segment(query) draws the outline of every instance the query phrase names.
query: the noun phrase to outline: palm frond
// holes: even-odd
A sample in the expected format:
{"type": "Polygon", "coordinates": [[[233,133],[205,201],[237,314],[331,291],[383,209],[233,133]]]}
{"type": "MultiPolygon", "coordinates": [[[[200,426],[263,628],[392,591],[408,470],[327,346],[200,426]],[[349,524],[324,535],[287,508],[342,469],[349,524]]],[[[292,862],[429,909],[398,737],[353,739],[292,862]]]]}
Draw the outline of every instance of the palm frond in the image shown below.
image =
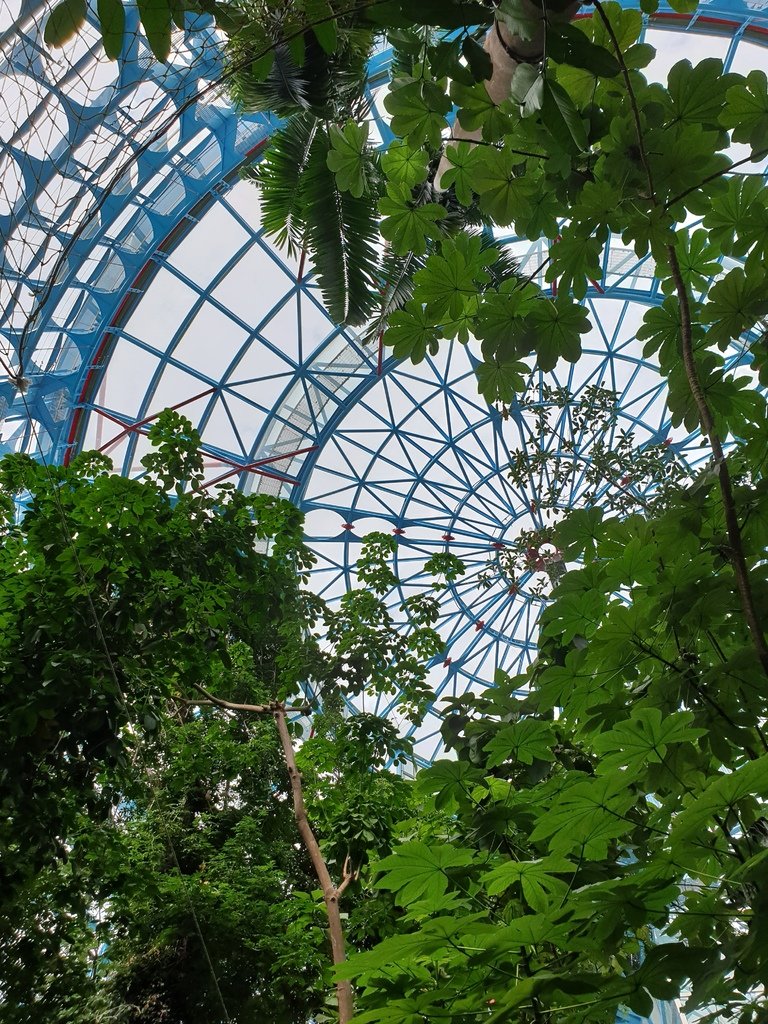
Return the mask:
{"type": "Polygon", "coordinates": [[[362,339],[365,345],[377,340],[381,332],[386,329],[390,315],[403,306],[413,295],[413,275],[424,266],[424,258],[411,253],[401,257],[388,248],[384,255],[379,273],[380,285],[380,296],[372,322],[367,327],[362,339]]]}
{"type": "Polygon", "coordinates": [[[291,255],[303,246],[305,238],[305,176],[319,124],[319,120],[308,113],[292,117],[272,138],[266,153],[259,163],[243,174],[260,188],[262,200],[262,228],[281,247],[286,247],[291,255]]]}
{"type": "Polygon", "coordinates": [[[487,268],[492,278],[488,287],[497,287],[504,281],[511,278],[521,279],[519,262],[513,255],[509,247],[497,241],[490,230],[485,230],[482,234],[481,250],[496,247],[499,251],[499,256],[495,262],[487,268]]]}
{"type": "Polygon", "coordinates": [[[338,323],[354,326],[364,323],[370,315],[376,300],[378,218],[375,202],[365,195],[358,198],[337,189],[334,175],[326,164],[330,144],[325,130],[317,130],[304,176],[303,197],[307,245],[316,278],[327,310],[338,323]]]}
{"type": "Polygon", "coordinates": [[[230,95],[241,111],[248,113],[267,111],[283,116],[289,116],[299,110],[306,110],[310,104],[308,97],[308,84],[304,69],[297,64],[286,45],[280,44],[274,48],[274,59],[266,78],[261,79],[251,62],[239,68],[230,80],[230,95]]]}
{"type": "Polygon", "coordinates": [[[253,38],[246,32],[229,39],[228,58],[234,72],[229,80],[229,92],[236,105],[244,112],[270,111],[286,118],[304,110],[332,120],[343,120],[349,116],[363,95],[367,78],[367,66],[373,42],[372,32],[348,29],[340,39],[338,49],[330,55],[324,51],[310,30],[305,33],[303,39],[303,57],[299,65],[289,46],[283,43],[275,45],[273,62],[265,78],[262,62],[251,60],[264,48],[264,32],[253,38]]]}

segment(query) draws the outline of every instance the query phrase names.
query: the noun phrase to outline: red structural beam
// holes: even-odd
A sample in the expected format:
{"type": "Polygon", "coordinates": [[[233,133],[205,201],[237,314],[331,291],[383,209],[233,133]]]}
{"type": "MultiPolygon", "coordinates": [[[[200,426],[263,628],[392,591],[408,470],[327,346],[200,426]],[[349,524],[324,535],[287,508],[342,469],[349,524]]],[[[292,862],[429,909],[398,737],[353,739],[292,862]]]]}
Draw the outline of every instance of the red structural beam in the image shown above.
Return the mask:
{"type": "MultiPolygon", "coordinates": [[[[317,450],[317,444],[299,449],[263,458],[247,464],[241,464],[225,456],[201,449],[208,460],[232,467],[229,471],[206,483],[203,487],[209,487],[241,472],[252,472],[288,483],[297,483],[296,478],[266,471],[262,467],[281,460],[288,459],[317,450]]],[[[145,428],[147,424],[158,417],[161,413],[156,413],[141,420],[126,424],[124,420],[105,410],[94,407],[92,411],[105,418],[122,426],[123,430],[98,450],[103,451],[128,434],[135,432],[145,436],[149,433],[145,428]]],[[[169,407],[175,410],[212,392],[216,388],[212,388],[207,391],[169,407]]]]}
{"type": "Polygon", "coordinates": [[[279,460],[292,458],[296,456],[317,450],[318,445],[312,445],[298,450],[261,459],[246,465],[237,465],[233,463],[234,468],[218,477],[205,483],[202,487],[207,488],[215,485],[232,476],[242,472],[253,472],[259,475],[290,483],[299,482],[294,478],[281,475],[264,470],[261,467],[279,460]]]}
{"type": "MultiPolygon", "coordinates": [[[[159,417],[162,411],[150,415],[140,420],[126,424],[125,421],[101,409],[93,408],[94,412],[119,424],[123,425],[124,429],[99,448],[100,452],[104,451],[129,433],[136,432],[145,433],[141,428],[159,417]]],[[[216,387],[211,387],[196,395],[181,401],[169,407],[170,411],[175,411],[201,398],[206,397],[215,391],[216,387]]]]}

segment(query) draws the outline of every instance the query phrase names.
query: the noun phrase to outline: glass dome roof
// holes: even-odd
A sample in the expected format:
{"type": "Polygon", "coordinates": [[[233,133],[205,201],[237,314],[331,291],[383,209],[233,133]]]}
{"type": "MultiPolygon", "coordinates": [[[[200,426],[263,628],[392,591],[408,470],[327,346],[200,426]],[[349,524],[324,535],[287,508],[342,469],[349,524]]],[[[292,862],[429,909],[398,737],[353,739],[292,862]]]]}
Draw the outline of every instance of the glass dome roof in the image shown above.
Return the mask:
{"type": "MultiPolygon", "coordinates": [[[[41,41],[47,5],[0,0],[0,234],[3,240],[0,315],[0,355],[7,375],[0,384],[0,451],[23,450],[60,462],[82,447],[104,449],[123,474],[138,474],[149,422],[166,406],[177,406],[201,431],[210,487],[227,479],[246,489],[286,495],[305,509],[309,542],[319,557],[314,584],[331,600],[353,583],[360,538],[375,529],[397,533],[400,589],[389,598],[397,615],[403,598],[426,584],[422,564],[434,551],[450,549],[466,562],[468,574],[448,591],[438,625],[446,647],[430,668],[436,706],[417,733],[417,754],[430,761],[439,749],[440,700],[493,680],[495,670],[519,671],[533,658],[538,602],[531,573],[512,580],[502,555],[520,531],[543,525],[539,482],[513,483],[507,471],[511,451],[536,443],[533,412],[520,406],[505,416],[477,395],[471,348],[453,343],[418,367],[397,361],[330,320],[302,260],[290,260],[259,233],[259,193],[239,178],[239,168],[256,158],[274,125],[269,117],[237,117],[219,86],[220,42],[207,18],[192,18],[177,37],[169,65],[159,67],[134,33],[119,67],[103,57],[95,29],[51,55],[41,41]]],[[[577,403],[588,388],[603,387],[618,394],[619,416],[611,431],[632,430],[636,446],[669,442],[671,451],[692,467],[703,457],[699,437],[671,429],[661,379],[634,336],[646,308],[662,300],[652,263],[612,239],[587,297],[592,325],[580,363],[530,378],[528,394],[566,386],[577,403]]],[[[664,13],[646,24],[646,38],[659,52],[647,74],[663,79],[676,60],[716,56],[740,73],[768,65],[768,0],[704,0],[693,18],[664,13]]],[[[380,105],[387,87],[388,55],[381,52],[372,62],[369,86],[374,135],[389,136],[380,105]]],[[[556,412],[560,438],[573,443],[579,465],[587,467],[595,436],[575,423],[567,408],[556,412]]],[[[549,243],[505,239],[525,272],[534,275],[546,257],[549,243]]],[[[589,485],[583,472],[575,472],[561,504],[577,504],[589,485]]],[[[742,351],[735,344],[727,357],[738,364],[742,351]]]]}

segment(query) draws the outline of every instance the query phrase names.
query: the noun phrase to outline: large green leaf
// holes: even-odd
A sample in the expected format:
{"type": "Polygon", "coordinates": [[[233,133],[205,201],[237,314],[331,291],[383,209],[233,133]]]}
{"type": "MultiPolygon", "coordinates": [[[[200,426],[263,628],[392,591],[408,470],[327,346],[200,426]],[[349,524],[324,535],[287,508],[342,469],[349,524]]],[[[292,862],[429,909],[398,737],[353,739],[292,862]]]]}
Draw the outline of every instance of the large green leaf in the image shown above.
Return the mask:
{"type": "Polygon", "coordinates": [[[614,54],[604,46],[595,45],[577,25],[566,22],[560,22],[549,26],[547,32],[547,54],[557,62],[588,70],[594,75],[614,77],[620,73],[620,66],[614,54]]]}
{"type": "Polygon", "coordinates": [[[432,355],[436,355],[439,348],[439,320],[420,302],[408,301],[402,309],[393,311],[389,318],[389,326],[383,337],[384,344],[393,348],[393,353],[396,358],[407,358],[416,364],[422,362],[428,352],[432,355]]]}
{"type": "Polygon", "coordinates": [[[52,10],[46,22],[44,33],[45,42],[50,46],[57,47],[62,46],[77,34],[85,22],[87,11],[86,0],[62,0],[52,10]]]}
{"type": "Polygon", "coordinates": [[[582,306],[574,302],[567,296],[560,294],[555,301],[543,299],[535,303],[529,315],[538,365],[544,372],[553,369],[560,357],[569,362],[576,362],[581,354],[581,335],[590,331],[588,311],[582,306]]]}
{"type": "Polygon", "coordinates": [[[526,380],[530,370],[524,363],[517,361],[502,361],[495,358],[491,358],[478,364],[475,369],[478,383],[478,391],[486,400],[490,404],[498,402],[508,405],[512,403],[516,394],[520,394],[524,391],[526,380]]]}
{"type": "Polygon", "coordinates": [[[349,192],[358,199],[367,191],[367,143],[369,126],[367,122],[359,125],[350,119],[341,128],[332,124],[329,129],[329,137],[331,146],[327,158],[328,167],[333,171],[338,189],[349,192]]]}
{"type": "Polygon", "coordinates": [[[512,128],[512,117],[508,111],[493,102],[483,83],[477,83],[469,86],[454,80],[451,85],[450,96],[458,108],[457,118],[461,127],[468,131],[482,130],[482,138],[487,141],[498,141],[512,128]]]}
{"type": "Polygon", "coordinates": [[[709,231],[712,245],[725,255],[744,256],[752,246],[768,237],[768,212],[763,183],[759,177],[743,177],[735,175],[729,179],[727,191],[713,197],[711,208],[704,218],[703,224],[709,231]]]}
{"type": "Polygon", "coordinates": [[[390,182],[410,188],[426,180],[428,173],[429,156],[423,149],[411,147],[405,141],[395,140],[382,155],[381,160],[382,169],[390,182]]]}
{"type": "Polygon", "coordinates": [[[566,854],[582,850],[587,857],[600,858],[605,856],[609,842],[621,835],[626,829],[625,815],[635,802],[634,794],[621,775],[579,781],[575,774],[544,814],[539,818],[530,838],[532,842],[547,840],[551,854],[566,854]]]}
{"type": "Polygon", "coordinates": [[[551,723],[530,718],[526,718],[505,727],[498,731],[486,745],[485,750],[488,755],[488,767],[495,767],[507,761],[517,761],[530,765],[537,759],[548,761],[553,760],[552,748],[556,742],[551,723]]]}
{"type": "Polygon", "coordinates": [[[479,203],[482,210],[492,217],[495,223],[501,226],[512,224],[516,218],[526,216],[530,213],[530,204],[531,186],[522,172],[523,164],[521,158],[508,149],[503,150],[486,150],[475,168],[475,189],[479,195],[479,203]]]}
{"type": "Polygon", "coordinates": [[[445,209],[438,204],[430,202],[419,204],[413,200],[409,189],[404,186],[391,183],[387,185],[387,194],[379,201],[379,210],[384,218],[381,223],[381,235],[390,241],[395,252],[404,255],[408,253],[423,254],[427,248],[427,238],[437,238],[440,232],[437,225],[446,215],[445,209]]]}
{"type": "Polygon", "coordinates": [[[603,243],[591,233],[591,224],[581,225],[570,224],[563,229],[561,236],[550,248],[550,262],[546,274],[548,281],[557,281],[559,290],[572,293],[578,300],[585,297],[589,283],[599,281],[602,275],[600,262],[603,248],[603,243]]]}
{"type": "Polygon", "coordinates": [[[540,29],[544,16],[543,12],[522,0],[501,0],[496,9],[497,16],[508,28],[512,36],[525,41],[532,39],[540,29]]]}
{"type": "Polygon", "coordinates": [[[565,89],[557,81],[545,80],[544,87],[541,114],[544,123],[561,149],[581,151],[588,149],[587,131],[581,116],[565,89]]]}
{"type": "Polygon", "coordinates": [[[599,735],[593,743],[595,750],[604,755],[597,770],[602,774],[611,773],[625,768],[631,773],[635,773],[648,762],[663,763],[669,746],[693,741],[707,732],[703,729],[690,727],[694,717],[693,713],[680,711],[663,717],[660,709],[653,707],[634,708],[629,719],[616,725],[611,731],[599,735]]]}
{"type": "Polygon", "coordinates": [[[522,284],[509,280],[500,286],[497,293],[489,293],[484,296],[477,317],[475,333],[482,341],[482,351],[485,358],[493,356],[505,361],[527,354],[531,351],[534,342],[532,326],[527,316],[539,301],[540,289],[531,283],[522,284]]]}
{"type": "Polygon", "coordinates": [[[573,875],[575,865],[563,857],[551,856],[540,860],[530,861],[509,861],[482,876],[483,886],[491,896],[500,894],[515,884],[520,884],[523,895],[530,908],[544,914],[552,905],[559,906],[568,889],[568,884],[556,875],[562,874],[573,875]]]}
{"type": "Polygon", "coordinates": [[[750,801],[758,797],[768,797],[768,755],[764,755],[756,760],[750,761],[734,771],[712,777],[705,790],[677,815],[672,825],[670,839],[672,851],[684,852],[709,830],[716,829],[715,817],[722,814],[725,809],[733,808],[743,801],[750,801]]]}
{"type": "Polygon", "coordinates": [[[436,899],[445,893],[450,883],[449,869],[467,867],[474,859],[471,851],[446,845],[430,845],[420,842],[407,842],[398,847],[397,852],[378,863],[379,877],[375,883],[376,887],[393,891],[400,906],[406,906],[413,901],[436,899]]]}
{"type": "Polygon", "coordinates": [[[102,38],[107,56],[112,59],[117,59],[120,55],[122,48],[125,24],[125,12],[122,0],[97,0],[97,10],[102,38]]]}
{"type": "Polygon", "coordinates": [[[483,246],[481,237],[464,232],[443,241],[440,252],[429,255],[423,268],[414,275],[415,299],[427,304],[431,312],[437,317],[455,319],[462,317],[468,305],[474,310],[477,304],[479,290],[490,281],[491,276],[487,268],[499,258],[499,250],[483,246]]]}
{"type": "Polygon", "coordinates": [[[726,106],[720,119],[724,126],[731,129],[734,142],[750,143],[754,153],[762,153],[768,149],[768,79],[762,70],[752,70],[742,84],[735,85],[728,89],[726,106]]]}
{"type": "Polygon", "coordinates": [[[172,12],[168,0],[136,0],[142,25],[146,34],[150,47],[155,57],[162,62],[167,61],[171,47],[172,12]]]}
{"type": "Polygon", "coordinates": [[[420,146],[426,140],[435,150],[439,147],[443,130],[446,126],[445,115],[450,111],[451,101],[438,84],[424,79],[395,79],[384,101],[384,106],[392,116],[391,123],[392,130],[398,135],[407,139],[413,146],[420,146]]]}
{"type": "Polygon", "coordinates": [[[753,266],[751,274],[747,275],[742,267],[735,267],[711,288],[708,299],[703,310],[703,318],[710,326],[708,332],[709,340],[724,349],[732,339],[738,338],[744,330],[752,327],[763,316],[768,312],[768,298],[765,287],[765,275],[761,268],[753,266]]]}
{"type": "Polygon", "coordinates": [[[722,61],[715,58],[706,58],[693,67],[688,60],[679,61],[670,70],[668,76],[668,86],[671,109],[675,119],[683,123],[698,123],[708,127],[718,126],[727,91],[739,78],[735,75],[724,75],[722,61]]]}

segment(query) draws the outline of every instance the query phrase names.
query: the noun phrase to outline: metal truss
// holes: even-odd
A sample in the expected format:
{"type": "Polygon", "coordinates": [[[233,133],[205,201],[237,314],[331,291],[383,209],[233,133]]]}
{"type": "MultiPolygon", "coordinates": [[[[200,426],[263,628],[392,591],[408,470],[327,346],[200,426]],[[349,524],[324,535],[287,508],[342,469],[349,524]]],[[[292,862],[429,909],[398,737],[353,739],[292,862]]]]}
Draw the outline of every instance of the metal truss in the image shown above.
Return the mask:
{"type": "MultiPolygon", "coordinates": [[[[255,158],[274,126],[267,117],[239,118],[216,88],[221,48],[209,21],[196,17],[176,39],[170,65],[158,69],[134,34],[119,70],[98,56],[95,29],[80,46],[51,60],[41,41],[44,7],[27,2],[18,17],[17,32],[0,36],[0,74],[15,83],[19,121],[0,149],[4,178],[0,196],[4,299],[0,313],[0,348],[12,371],[30,381],[23,398],[9,380],[0,384],[1,450],[23,450],[60,462],[81,448],[101,448],[123,474],[138,475],[148,426],[164,407],[175,406],[201,430],[209,486],[231,479],[243,488],[290,496],[306,512],[309,541],[319,558],[314,583],[332,601],[353,584],[360,539],[374,528],[397,534],[399,587],[388,599],[396,618],[404,598],[429,584],[422,565],[434,551],[449,549],[465,560],[468,572],[446,592],[439,625],[445,649],[430,667],[435,705],[415,737],[420,761],[431,761],[440,750],[441,700],[492,682],[496,669],[518,674],[534,657],[538,606],[532,574],[511,581],[501,555],[521,530],[542,526],[541,482],[514,486],[506,473],[510,449],[537,445],[531,409],[491,410],[477,394],[470,349],[451,343],[420,366],[401,365],[329,320],[307,266],[276,251],[258,228],[258,193],[238,178],[239,167],[255,158]]],[[[577,403],[588,387],[605,386],[619,395],[620,414],[613,431],[631,430],[639,447],[669,440],[670,451],[694,469],[703,457],[698,437],[670,429],[663,383],[634,336],[644,309],[663,300],[651,260],[638,258],[615,238],[605,248],[602,271],[587,295],[594,326],[577,367],[561,364],[552,375],[531,374],[529,395],[547,386],[568,388],[577,403]]],[[[713,0],[692,19],[662,18],[646,29],[676,43],[683,31],[693,60],[712,49],[730,67],[746,70],[765,57],[768,0],[713,0]]],[[[566,459],[566,441],[586,468],[596,437],[574,428],[567,410],[559,410],[552,459],[566,459]]],[[[389,57],[381,52],[372,63],[370,87],[372,135],[386,139],[388,130],[382,107],[389,57]]],[[[525,272],[532,273],[546,257],[549,243],[507,240],[525,272]]],[[[584,472],[573,475],[562,504],[579,504],[587,487],[584,472]]],[[[735,344],[726,355],[733,368],[742,362],[743,348],[735,344]]],[[[391,714],[392,707],[379,700],[375,710],[391,714]]]]}

